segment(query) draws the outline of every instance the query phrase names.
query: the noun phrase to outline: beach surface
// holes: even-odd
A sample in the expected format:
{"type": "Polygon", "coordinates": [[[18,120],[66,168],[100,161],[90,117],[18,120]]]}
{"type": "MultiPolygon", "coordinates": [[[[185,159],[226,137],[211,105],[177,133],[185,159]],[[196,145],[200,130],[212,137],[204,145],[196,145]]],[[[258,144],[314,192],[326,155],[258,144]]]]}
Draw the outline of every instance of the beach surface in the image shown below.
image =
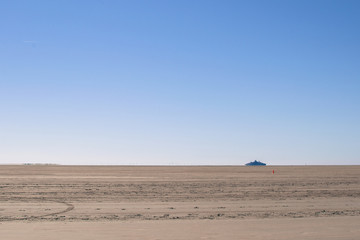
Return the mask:
{"type": "Polygon", "coordinates": [[[305,239],[357,239],[360,235],[360,166],[267,166],[263,167],[227,166],[195,166],[191,167],[139,166],[67,166],[45,165],[1,165],[0,170],[0,234],[3,239],[118,239],[305,239]]]}

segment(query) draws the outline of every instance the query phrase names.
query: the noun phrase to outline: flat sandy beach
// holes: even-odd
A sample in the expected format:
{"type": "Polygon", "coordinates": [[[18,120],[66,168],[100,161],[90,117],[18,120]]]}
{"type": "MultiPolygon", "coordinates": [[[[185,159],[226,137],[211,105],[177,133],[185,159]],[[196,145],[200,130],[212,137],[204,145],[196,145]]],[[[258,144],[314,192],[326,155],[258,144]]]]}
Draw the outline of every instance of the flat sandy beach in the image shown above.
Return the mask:
{"type": "Polygon", "coordinates": [[[299,239],[360,239],[360,166],[277,166],[255,167],[233,166],[215,167],[178,167],[102,166],[76,166],[4,165],[0,168],[0,239],[144,239],[299,239]]]}

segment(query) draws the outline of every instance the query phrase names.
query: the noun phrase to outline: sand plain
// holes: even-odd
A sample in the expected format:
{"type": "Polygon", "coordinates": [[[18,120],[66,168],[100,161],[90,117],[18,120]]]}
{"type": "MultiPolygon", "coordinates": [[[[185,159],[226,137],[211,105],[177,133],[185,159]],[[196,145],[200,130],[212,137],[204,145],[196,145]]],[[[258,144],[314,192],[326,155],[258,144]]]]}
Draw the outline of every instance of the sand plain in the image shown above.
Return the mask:
{"type": "Polygon", "coordinates": [[[0,170],[0,239],[165,239],[360,239],[360,166],[276,166],[256,167],[234,166],[196,166],[190,167],[176,166],[172,167],[158,166],[70,166],[38,165],[1,165],[0,170]]]}

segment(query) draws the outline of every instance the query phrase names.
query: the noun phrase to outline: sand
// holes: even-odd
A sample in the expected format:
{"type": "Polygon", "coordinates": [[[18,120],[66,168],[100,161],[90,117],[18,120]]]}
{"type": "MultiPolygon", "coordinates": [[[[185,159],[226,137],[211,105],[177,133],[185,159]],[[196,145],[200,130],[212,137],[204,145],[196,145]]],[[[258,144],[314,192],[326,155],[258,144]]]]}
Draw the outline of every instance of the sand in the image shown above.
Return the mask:
{"type": "Polygon", "coordinates": [[[0,169],[0,235],[2,239],[167,239],[360,239],[360,166],[286,166],[246,167],[242,166],[212,167],[160,167],[106,166],[80,166],[2,165],[0,169]]]}

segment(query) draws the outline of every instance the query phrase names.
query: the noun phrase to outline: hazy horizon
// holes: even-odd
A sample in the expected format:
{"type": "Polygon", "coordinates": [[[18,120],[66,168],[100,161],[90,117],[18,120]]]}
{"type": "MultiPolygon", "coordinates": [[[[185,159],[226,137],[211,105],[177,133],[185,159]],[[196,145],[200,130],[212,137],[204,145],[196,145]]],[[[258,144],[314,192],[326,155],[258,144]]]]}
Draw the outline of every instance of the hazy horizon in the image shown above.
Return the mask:
{"type": "MultiPolygon", "coordinates": [[[[141,166],[148,167],[153,167],[151,166],[158,167],[198,167],[196,166],[203,167],[218,167],[225,166],[223,167],[231,166],[235,166],[237,167],[241,166],[248,167],[265,167],[263,166],[246,166],[245,164],[250,162],[238,163],[240,164],[221,164],[217,165],[201,164],[145,164],[120,164],[122,163],[116,164],[107,165],[105,164],[98,164],[94,163],[90,164],[72,164],[50,163],[28,162],[24,162],[26,163],[0,163],[0,165],[27,165],[32,166],[36,165],[47,166],[128,166],[133,167],[131,166],[137,167],[135,166],[143,167],[141,166]]],[[[269,164],[265,162],[262,163],[266,163],[266,167],[287,166],[291,167],[292,166],[296,167],[297,166],[356,166],[360,165],[360,164],[269,164]]]]}

